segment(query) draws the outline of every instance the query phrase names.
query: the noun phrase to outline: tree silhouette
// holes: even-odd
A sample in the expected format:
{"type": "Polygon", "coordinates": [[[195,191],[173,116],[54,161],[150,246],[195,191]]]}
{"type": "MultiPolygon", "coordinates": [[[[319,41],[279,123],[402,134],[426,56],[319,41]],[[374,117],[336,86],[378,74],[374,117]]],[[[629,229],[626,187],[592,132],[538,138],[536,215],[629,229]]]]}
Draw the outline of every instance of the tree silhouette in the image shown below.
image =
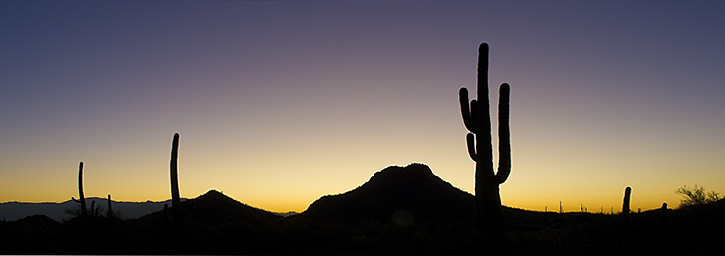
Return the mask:
{"type": "Polygon", "coordinates": [[[509,102],[510,88],[507,83],[503,83],[500,88],[499,110],[498,117],[499,153],[498,172],[494,173],[493,152],[488,94],[488,52],[489,48],[487,43],[482,43],[479,47],[479,54],[477,76],[477,99],[471,100],[469,110],[468,90],[464,87],[459,90],[459,98],[464,125],[469,131],[466,138],[469,155],[476,164],[475,179],[475,195],[476,199],[475,212],[476,227],[485,234],[491,235],[496,246],[500,246],[504,239],[504,233],[503,218],[501,212],[501,203],[499,191],[499,185],[505,182],[511,172],[511,155],[509,121],[509,102]]]}

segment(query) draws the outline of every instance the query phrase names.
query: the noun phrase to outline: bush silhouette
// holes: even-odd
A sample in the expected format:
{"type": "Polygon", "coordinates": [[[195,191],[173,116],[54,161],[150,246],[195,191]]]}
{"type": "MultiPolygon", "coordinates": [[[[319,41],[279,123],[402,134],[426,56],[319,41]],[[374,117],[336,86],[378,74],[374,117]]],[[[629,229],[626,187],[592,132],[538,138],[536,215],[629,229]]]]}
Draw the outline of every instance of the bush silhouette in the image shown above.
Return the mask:
{"type": "Polygon", "coordinates": [[[706,193],[704,187],[696,185],[692,188],[690,188],[685,185],[675,190],[675,194],[679,194],[684,197],[681,201],[679,206],[680,208],[688,206],[698,205],[702,205],[719,201],[719,193],[712,191],[706,193]]]}

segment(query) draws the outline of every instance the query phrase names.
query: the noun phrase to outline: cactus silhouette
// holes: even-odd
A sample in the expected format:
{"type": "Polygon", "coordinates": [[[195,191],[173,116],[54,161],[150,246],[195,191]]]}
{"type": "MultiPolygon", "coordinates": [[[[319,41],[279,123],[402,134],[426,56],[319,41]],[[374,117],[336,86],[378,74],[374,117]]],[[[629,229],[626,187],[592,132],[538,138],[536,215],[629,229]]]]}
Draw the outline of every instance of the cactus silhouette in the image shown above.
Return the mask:
{"type": "Polygon", "coordinates": [[[626,187],[623,202],[622,212],[623,222],[626,229],[629,225],[629,219],[630,205],[631,191],[632,191],[631,187],[626,187]]]}
{"type": "Polygon", "coordinates": [[[83,169],[84,163],[80,162],[79,166],[78,179],[79,196],[79,200],[77,200],[73,197],[70,198],[75,202],[80,203],[81,212],[81,216],[85,216],[87,215],[86,204],[83,187],[83,169]]]}
{"type": "Polygon", "coordinates": [[[182,216],[180,196],[178,178],[178,158],[179,138],[179,134],[175,133],[172,141],[172,145],[170,167],[170,172],[171,188],[173,215],[175,233],[177,241],[183,243],[184,237],[183,225],[182,216]]]}
{"type": "Polygon", "coordinates": [[[107,218],[114,218],[115,216],[115,215],[112,209],[112,203],[111,196],[109,193],[107,197],[108,197],[107,204],[108,204],[107,208],[107,218]]]}
{"type": "Polygon", "coordinates": [[[499,184],[506,182],[511,170],[511,155],[509,121],[509,102],[510,88],[507,83],[503,83],[500,87],[499,111],[498,116],[499,156],[498,171],[494,173],[493,151],[488,93],[488,44],[482,43],[479,47],[479,54],[477,74],[477,99],[471,100],[469,109],[468,90],[464,87],[459,90],[459,98],[464,125],[469,131],[466,137],[469,156],[476,163],[475,180],[475,195],[476,199],[475,214],[476,227],[482,232],[492,234],[493,238],[504,239],[503,219],[501,211],[501,203],[499,191],[499,184]]]}
{"type": "Polygon", "coordinates": [[[622,219],[623,223],[622,234],[622,239],[623,253],[628,253],[628,244],[630,233],[629,235],[630,225],[630,220],[629,215],[630,209],[631,187],[626,187],[623,201],[622,212],[622,219]]]}

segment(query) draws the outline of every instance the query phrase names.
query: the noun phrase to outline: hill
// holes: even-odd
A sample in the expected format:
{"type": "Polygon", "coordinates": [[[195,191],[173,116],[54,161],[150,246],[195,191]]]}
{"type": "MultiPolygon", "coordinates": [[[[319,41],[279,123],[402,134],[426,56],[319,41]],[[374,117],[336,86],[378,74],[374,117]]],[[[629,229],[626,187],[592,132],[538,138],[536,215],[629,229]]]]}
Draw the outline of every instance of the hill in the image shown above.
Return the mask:
{"type": "MultiPolygon", "coordinates": [[[[182,207],[186,213],[185,220],[192,222],[215,223],[257,222],[258,223],[265,223],[282,218],[277,214],[250,206],[235,200],[215,190],[210,190],[205,194],[193,199],[182,202],[182,207]]],[[[163,212],[157,212],[156,214],[163,214],[163,212]]]]}
{"type": "MultiPolygon", "coordinates": [[[[70,214],[66,213],[67,210],[75,209],[79,208],[79,204],[70,200],[64,202],[58,203],[47,202],[43,203],[12,202],[0,203],[0,218],[9,221],[14,221],[29,216],[38,214],[45,215],[59,222],[74,217],[70,214]]],[[[170,204],[170,200],[164,201],[129,202],[117,201],[112,201],[112,205],[114,212],[120,213],[120,217],[124,219],[135,219],[163,208],[163,204],[170,204]]],[[[89,197],[86,198],[89,209],[91,204],[95,201],[95,205],[101,209],[100,212],[105,215],[105,209],[107,205],[107,198],[89,197]]]]}
{"type": "Polygon", "coordinates": [[[428,166],[421,164],[412,164],[405,167],[392,166],[375,173],[368,181],[359,187],[339,195],[330,195],[324,196],[312,203],[300,216],[306,218],[352,224],[368,221],[374,221],[391,222],[395,224],[404,226],[419,222],[467,222],[473,217],[473,210],[474,200],[472,195],[457,188],[433,174],[428,166]]]}

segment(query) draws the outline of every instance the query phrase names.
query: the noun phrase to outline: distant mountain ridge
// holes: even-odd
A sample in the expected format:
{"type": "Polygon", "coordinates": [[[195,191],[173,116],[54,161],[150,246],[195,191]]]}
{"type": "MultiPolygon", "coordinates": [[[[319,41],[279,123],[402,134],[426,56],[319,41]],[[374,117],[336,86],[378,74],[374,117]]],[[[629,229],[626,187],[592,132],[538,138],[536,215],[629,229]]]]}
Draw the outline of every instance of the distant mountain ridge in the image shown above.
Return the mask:
{"type": "Polygon", "coordinates": [[[350,191],[337,195],[325,195],[311,204],[306,211],[299,215],[303,217],[349,223],[364,221],[390,221],[399,225],[409,225],[417,221],[452,222],[463,222],[470,221],[473,215],[474,196],[455,187],[434,174],[427,165],[415,163],[405,167],[395,166],[388,167],[374,174],[368,182],[350,191]]]}
{"type": "MultiPolygon", "coordinates": [[[[390,221],[402,225],[408,225],[418,221],[451,222],[469,222],[473,216],[474,196],[455,187],[434,174],[427,165],[416,163],[404,167],[390,166],[376,173],[364,184],[343,194],[323,196],[314,202],[302,213],[275,213],[252,207],[237,201],[213,189],[194,199],[183,199],[185,204],[196,204],[189,213],[192,219],[209,220],[227,222],[242,220],[257,219],[267,221],[273,220],[281,216],[286,217],[296,215],[308,218],[350,223],[365,221],[390,221]]],[[[0,217],[8,221],[14,221],[29,216],[38,214],[45,215],[57,221],[62,221],[74,217],[64,211],[77,208],[78,204],[70,200],[60,203],[31,203],[9,202],[0,204],[0,217]]],[[[149,215],[156,214],[158,218],[164,209],[164,204],[171,206],[171,200],[157,202],[121,202],[113,201],[113,210],[120,213],[122,219],[136,219],[149,215]]],[[[86,199],[89,206],[93,202],[102,208],[101,214],[105,214],[107,199],[94,197],[86,199]]]]}
{"type": "MultiPolygon", "coordinates": [[[[47,202],[43,203],[12,202],[0,203],[0,219],[4,219],[7,221],[13,221],[30,216],[39,214],[47,216],[59,222],[73,217],[72,215],[65,213],[66,210],[80,207],[78,203],[69,200],[61,203],[51,203],[47,202]]],[[[112,207],[115,212],[120,212],[121,219],[134,219],[156,211],[163,210],[163,205],[167,204],[171,205],[171,200],[161,201],[132,202],[112,201],[112,207]]],[[[95,206],[102,208],[101,214],[106,215],[107,199],[95,197],[90,197],[86,198],[89,209],[92,202],[95,202],[95,206]]]]}

